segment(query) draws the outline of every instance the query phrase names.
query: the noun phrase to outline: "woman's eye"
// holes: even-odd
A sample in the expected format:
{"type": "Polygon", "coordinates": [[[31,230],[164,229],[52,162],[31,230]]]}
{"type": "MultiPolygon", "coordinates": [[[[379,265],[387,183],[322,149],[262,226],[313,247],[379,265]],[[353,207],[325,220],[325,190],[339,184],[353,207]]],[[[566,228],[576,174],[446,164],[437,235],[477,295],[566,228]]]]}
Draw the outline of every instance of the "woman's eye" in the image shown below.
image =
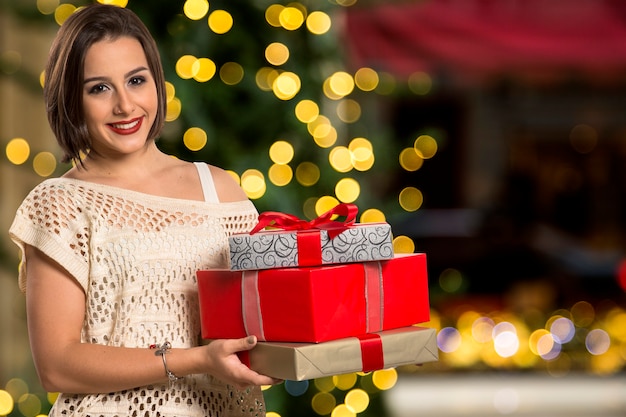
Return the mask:
{"type": "Polygon", "coordinates": [[[106,85],[102,84],[96,84],[98,85],[94,85],[89,91],[90,94],[96,94],[101,93],[107,90],[108,89],[106,85]]]}
{"type": "Polygon", "coordinates": [[[129,80],[129,84],[133,85],[137,85],[141,84],[145,82],[145,79],[142,77],[133,77],[129,80]]]}

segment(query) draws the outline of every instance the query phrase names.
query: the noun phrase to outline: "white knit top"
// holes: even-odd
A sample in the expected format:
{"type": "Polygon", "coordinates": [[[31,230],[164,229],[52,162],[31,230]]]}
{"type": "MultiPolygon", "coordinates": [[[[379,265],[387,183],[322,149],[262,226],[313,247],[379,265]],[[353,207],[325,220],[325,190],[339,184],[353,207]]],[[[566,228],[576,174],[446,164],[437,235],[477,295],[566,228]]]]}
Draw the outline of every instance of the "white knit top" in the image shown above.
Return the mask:
{"type": "MultiPolygon", "coordinates": [[[[19,208],[9,232],[11,237],[23,251],[25,243],[38,248],[66,269],[82,287],[86,295],[86,312],[82,333],[82,342],[125,347],[145,347],[168,340],[176,349],[196,346],[200,341],[200,328],[196,276],[199,269],[228,267],[228,235],[248,231],[257,223],[257,211],[250,201],[221,203],[165,198],[105,185],[72,179],[60,178],[46,180],[32,190],[19,208]]],[[[192,375],[175,382],[171,388],[165,383],[110,394],[60,395],[49,416],[71,415],[76,416],[263,416],[265,412],[260,388],[238,391],[206,375],[192,375]]],[[[20,289],[25,290],[25,270],[28,260],[23,260],[19,276],[20,289]]]]}

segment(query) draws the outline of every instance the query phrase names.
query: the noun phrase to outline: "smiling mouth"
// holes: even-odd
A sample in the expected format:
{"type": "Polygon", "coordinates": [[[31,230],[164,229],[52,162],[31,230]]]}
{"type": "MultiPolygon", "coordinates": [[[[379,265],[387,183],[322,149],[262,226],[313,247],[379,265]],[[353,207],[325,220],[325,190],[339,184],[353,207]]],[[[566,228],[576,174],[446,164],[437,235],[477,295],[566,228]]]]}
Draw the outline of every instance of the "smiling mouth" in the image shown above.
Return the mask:
{"type": "Polygon", "coordinates": [[[112,123],[108,124],[111,130],[119,134],[130,134],[134,133],[139,130],[141,126],[143,118],[140,117],[129,121],[125,121],[118,123],[112,123]]]}

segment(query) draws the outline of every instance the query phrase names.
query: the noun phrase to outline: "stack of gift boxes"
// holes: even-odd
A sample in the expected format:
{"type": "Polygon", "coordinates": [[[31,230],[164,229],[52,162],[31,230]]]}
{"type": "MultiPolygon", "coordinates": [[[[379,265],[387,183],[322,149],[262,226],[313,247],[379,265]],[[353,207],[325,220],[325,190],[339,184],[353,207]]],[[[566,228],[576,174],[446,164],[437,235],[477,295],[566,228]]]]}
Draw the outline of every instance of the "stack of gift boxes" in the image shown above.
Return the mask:
{"type": "Polygon", "coordinates": [[[261,213],[257,227],[248,234],[238,234],[230,237],[230,270],[198,270],[198,280],[202,334],[205,339],[238,338],[254,334],[260,341],[252,351],[239,353],[242,361],[259,373],[284,380],[302,380],[354,372],[365,372],[411,364],[418,364],[438,360],[435,329],[415,326],[429,321],[428,284],[425,253],[394,254],[391,227],[386,223],[354,223],[356,205],[341,204],[313,221],[306,222],[285,214],[271,212],[261,213]],[[336,216],[345,217],[343,222],[335,220],[336,216]],[[275,230],[262,230],[271,225],[275,230]]]}

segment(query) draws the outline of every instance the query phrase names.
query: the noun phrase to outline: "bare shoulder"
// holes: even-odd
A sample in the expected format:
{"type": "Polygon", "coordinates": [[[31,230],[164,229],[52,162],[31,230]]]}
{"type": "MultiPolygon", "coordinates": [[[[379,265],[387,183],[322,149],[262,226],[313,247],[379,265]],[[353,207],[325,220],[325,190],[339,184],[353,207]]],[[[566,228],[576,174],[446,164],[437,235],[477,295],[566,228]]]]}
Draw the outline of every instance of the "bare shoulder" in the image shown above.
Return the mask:
{"type": "Polygon", "coordinates": [[[209,164],[209,166],[220,202],[232,202],[245,200],[249,199],[232,175],[223,169],[209,164]]]}

